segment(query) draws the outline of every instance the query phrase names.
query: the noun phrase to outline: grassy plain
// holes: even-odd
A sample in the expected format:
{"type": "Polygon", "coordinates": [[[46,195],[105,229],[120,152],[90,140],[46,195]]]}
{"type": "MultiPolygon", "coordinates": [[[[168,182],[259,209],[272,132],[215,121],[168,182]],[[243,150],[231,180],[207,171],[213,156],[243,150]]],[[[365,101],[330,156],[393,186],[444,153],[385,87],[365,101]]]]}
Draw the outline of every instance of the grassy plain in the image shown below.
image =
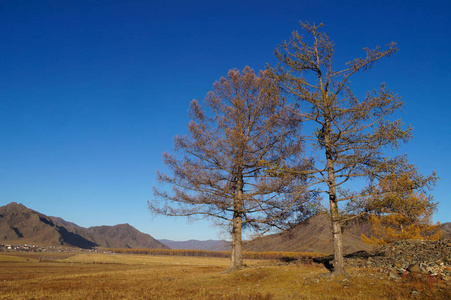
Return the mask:
{"type": "Polygon", "coordinates": [[[0,299],[255,299],[419,299],[451,299],[451,287],[442,282],[432,283],[421,280],[405,280],[397,281],[389,280],[385,274],[367,270],[349,269],[350,278],[333,278],[323,266],[311,266],[281,265],[273,261],[246,260],[247,268],[236,272],[225,272],[229,263],[229,259],[219,258],[181,257],[167,256],[95,254],[77,254],[69,257],[66,253],[46,255],[48,259],[39,261],[41,254],[12,253],[0,253],[0,299]]]}

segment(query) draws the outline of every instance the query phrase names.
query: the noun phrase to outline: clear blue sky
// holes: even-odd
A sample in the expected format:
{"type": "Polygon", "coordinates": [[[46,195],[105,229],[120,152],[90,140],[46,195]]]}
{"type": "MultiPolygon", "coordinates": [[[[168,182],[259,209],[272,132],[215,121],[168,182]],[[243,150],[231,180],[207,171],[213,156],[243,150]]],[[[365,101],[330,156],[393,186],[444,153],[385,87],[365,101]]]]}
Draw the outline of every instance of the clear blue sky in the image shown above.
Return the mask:
{"type": "Polygon", "coordinates": [[[219,238],[217,228],[201,221],[189,225],[182,219],[151,217],[145,201],[152,198],[152,187],[156,182],[155,169],[165,170],[161,157],[164,151],[172,151],[173,135],[186,132],[188,103],[194,98],[202,100],[214,82],[233,68],[241,69],[247,65],[257,70],[276,62],[273,50],[299,28],[298,20],[325,24],[327,32],[336,45],[336,67],[364,53],[362,49],[397,41],[400,50],[396,55],[384,60],[368,72],[360,74],[353,79],[354,90],[360,95],[384,82],[406,102],[402,119],[413,126],[415,139],[401,149],[424,174],[436,170],[441,178],[433,194],[440,205],[434,221],[451,222],[451,204],[448,190],[451,185],[451,160],[448,152],[451,147],[450,121],[451,109],[451,1],[445,1],[213,1],[59,1],[16,1],[0,1],[0,206],[15,201],[48,215],[58,216],[86,227],[127,223],[155,237],[178,240],[219,238]]]}

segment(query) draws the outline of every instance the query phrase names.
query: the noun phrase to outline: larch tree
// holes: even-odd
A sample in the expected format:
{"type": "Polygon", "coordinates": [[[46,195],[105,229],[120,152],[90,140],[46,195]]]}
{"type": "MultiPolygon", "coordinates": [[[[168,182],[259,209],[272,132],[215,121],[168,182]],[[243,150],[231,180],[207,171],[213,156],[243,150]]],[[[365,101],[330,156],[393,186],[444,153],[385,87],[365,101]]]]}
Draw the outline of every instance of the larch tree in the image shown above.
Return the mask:
{"type": "Polygon", "coordinates": [[[375,194],[370,197],[360,206],[365,208],[369,213],[369,220],[371,227],[371,236],[362,235],[362,240],[369,244],[377,245],[384,244],[399,240],[413,239],[432,240],[437,240],[441,238],[442,233],[440,227],[440,223],[436,224],[432,224],[432,216],[437,207],[437,203],[433,201],[433,197],[427,194],[424,188],[419,189],[416,183],[406,174],[399,176],[394,174],[390,174],[380,180],[378,187],[375,190],[375,194]]]}
{"type": "Polygon", "coordinates": [[[327,196],[331,221],[334,247],[334,274],[345,274],[344,265],[342,236],[343,224],[350,220],[344,204],[357,202],[362,197],[367,197],[373,193],[374,181],[390,173],[407,172],[413,168],[403,156],[387,157],[385,149],[397,149],[401,143],[411,140],[412,134],[410,126],[404,129],[401,120],[391,120],[390,117],[404,104],[397,95],[389,90],[382,84],[379,89],[368,93],[363,99],[358,99],[352,91],[349,80],[352,75],[369,69],[379,60],[397,52],[396,44],[392,43],[384,50],[378,47],[371,50],[365,48],[366,56],[349,61],[344,68],[336,70],[332,64],[334,56],[334,44],[322,30],[323,24],[318,26],[300,22],[302,29],[307,33],[307,39],[295,31],[290,39],[278,47],[275,52],[279,61],[278,65],[269,68],[272,77],[280,83],[281,89],[292,101],[292,110],[305,124],[303,134],[306,126],[313,129],[298,138],[311,144],[311,154],[308,159],[311,163],[303,174],[310,179],[309,188],[327,196]],[[355,187],[364,186],[357,189],[350,185],[350,181],[359,178],[355,187]]]}
{"type": "Polygon", "coordinates": [[[172,174],[168,175],[157,171],[158,178],[161,183],[169,185],[172,189],[154,188],[154,199],[148,202],[150,210],[155,214],[170,216],[203,217],[214,219],[231,233],[232,249],[230,270],[242,268],[242,230],[247,227],[261,231],[272,226],[281,227],[287,224],[292,224],[309,215],[309,197],[304,188],[307,178],[303,176],[288,174],[280,176],[271,176],[266,163],[288,165],[300,172],[308,167],[301,158],[302,148],[301,140],[291,138],[299,134],[300,125],[299,118],[283,106],[277,85],[268,75],[266,71],[261,71],[257,76],[251,68],[247,67],[241,72],[236,69],[229,71],[227,76],[214,83],[213,89],[206,97],[204,103],[205,111],[196,99],[190,103],[190,114],[191,120],[188,125],[188,135],[174,137],[175,151],[181,155],[163,154],[164,163],[168,166],[172,174]]]}

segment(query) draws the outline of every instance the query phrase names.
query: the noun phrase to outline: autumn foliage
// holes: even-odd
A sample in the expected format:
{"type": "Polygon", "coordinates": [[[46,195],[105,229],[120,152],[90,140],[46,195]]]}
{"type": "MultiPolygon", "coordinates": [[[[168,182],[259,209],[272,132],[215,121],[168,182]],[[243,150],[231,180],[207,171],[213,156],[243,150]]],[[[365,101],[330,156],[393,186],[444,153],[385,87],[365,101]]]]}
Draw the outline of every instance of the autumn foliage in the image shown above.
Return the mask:
{"type": "Polygon", "coordinates": [[[249,67],[245,67],[242,72],[236,69],[230,70],[226,77],[221,77],[213,86],[213,90],[208,93],[202,106],[196,99],[190,103],[190,118],[187,135],[179,135],[174,138],[175,154],[163,153],[163,160],[171,172],[167,174],[157,171],[158,181],[171,187],[154,187],[154,198],[148,202],[150,211],[156,215],[188,217],[192,219],[208,218],[224,228],[231,234],[231,269],[239,269],[242,265],[242,230],[251,229],[256,231],[271,230],[274,226],[283,229],[306,219],[314,213],[314,206],[310,205],[310,193],[306,192],[304,187],[307,177],[298,175],[270,176],[263,161],[270,165],[281,164],[297,170],[303,170],[307,168],[305,160],[302,156],[302,141],[294,138],[300,134],[300,119],[283,105],[277,83],[269,76],[267,71],[262,71],[257,74],[249,67]]]}
{"type": "Polygon", "coordinates": [[[370,215],[369,219],[371,226],[372,233],[369,238],[362,233],[362,240],[369,244],[384,244],[399,240],[413,239],[436,240],[441,238],[440,222],[436,225],[432,224],[432,215],[436,208],[437,204],[433,202],[431,197],[422,192],[415,191],[416,185],[414,180],[410,179],[408,175],[398,176],[391,174],[380,181],[378,189],[378,195],[373,199],[369,208],[374,212],[370,215]]]}

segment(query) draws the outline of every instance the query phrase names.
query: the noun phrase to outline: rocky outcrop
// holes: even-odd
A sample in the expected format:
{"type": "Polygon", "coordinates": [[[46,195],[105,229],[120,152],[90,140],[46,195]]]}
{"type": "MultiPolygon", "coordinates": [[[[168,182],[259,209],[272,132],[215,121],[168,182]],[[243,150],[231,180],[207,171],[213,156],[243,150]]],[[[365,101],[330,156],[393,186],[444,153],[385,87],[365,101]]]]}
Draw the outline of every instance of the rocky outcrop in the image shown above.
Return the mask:
{"type": "MultiPolygon", "coordinates": [[[[400,279],[405,276],[430,277],[437,277],[448,282],[451,282],[451,240],[446,239],[435,241],[411,240],[399,241],[385,245],[372,251],[360,251],[345,256],[345,261],[348,266],[357,267],[361,267],[378,269],[386,272],[389,277],[393,279],[400,279]]],[[[316,259],[314,260],[332,268],[333,256],[329,256],[316,259]]]]}

